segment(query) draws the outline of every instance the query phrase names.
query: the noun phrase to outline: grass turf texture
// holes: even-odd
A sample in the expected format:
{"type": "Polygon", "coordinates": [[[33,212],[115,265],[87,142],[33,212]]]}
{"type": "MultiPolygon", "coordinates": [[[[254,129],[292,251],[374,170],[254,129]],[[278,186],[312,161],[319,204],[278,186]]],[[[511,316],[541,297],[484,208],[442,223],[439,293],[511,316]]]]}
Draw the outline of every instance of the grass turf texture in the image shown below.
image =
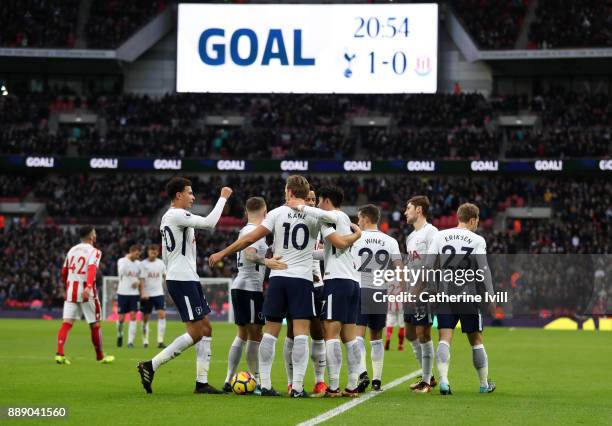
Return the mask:
{"type": "MultiPolygon", "coordinates": [[[[87,326],[83,321],[76,323],[69,336],[65,350],[73,365],[56,365],[53,360],[59,321],[25,320],[1,320],[0,325],[0,406],[68,406],[69,416],[62,424],[255,424],[294,424],[307,420],[348,401],[346,398],[297,400],[230,395],[196,395],[192,393],[195,380],[195,351],[191,349],[159,369],[154,382],[154,394],[146,396],[136,370],[136,361],[150,358],[159,351],[155,348],[142,349],[139,330],[136,349],[115,348],[115,325],[105,322],[103,330],[106,353],[118,357],[113,365],[97,365],[87,326]]],[[[490,363],[490,374],[499,388],[491,395],[480,395],[467,339],[456,330],[452,351],[450,378],[454,396],[441,397],[436,389],[430,396],[408,393],[408,382],[385,392],[330,420],[330,424],[402,424],[409,423],[497,424],[612,424],[612,367],[612,334],[604,332],[547,331],[536,329],[488,328],[485,332],[485,343],[490,363]]],[[[210,383],[221,388],[226,372],[227,351],[235,334],[233,325],[214,323],[213,350],[210,383]]],[[[385,354],[383,385],[418,368],[408,343],[404,352],[398,352],[396,340],[385,354]]],[[[278,341],[272,379],[276,389],[286,395],[286,380],[282,356],[283,331],[278,341]]],[[[168,322],[167,343],[184,330],[182,323],[168,322]]],[[[21,419],[19,424],[52,423],[61,421],[48,419],[29,420],[21,419]]],[[[313,389],[313,372],[310,364],[306,377],[306,390],[313,389]]],[[[156,339],[156,320],[151,328],[151,343],[156,339]]],[[[340,384],[345,385],[346,371],[344,365],[340,384]]],[[[244,359],[239,368],[246,370],[244,359]]]]}

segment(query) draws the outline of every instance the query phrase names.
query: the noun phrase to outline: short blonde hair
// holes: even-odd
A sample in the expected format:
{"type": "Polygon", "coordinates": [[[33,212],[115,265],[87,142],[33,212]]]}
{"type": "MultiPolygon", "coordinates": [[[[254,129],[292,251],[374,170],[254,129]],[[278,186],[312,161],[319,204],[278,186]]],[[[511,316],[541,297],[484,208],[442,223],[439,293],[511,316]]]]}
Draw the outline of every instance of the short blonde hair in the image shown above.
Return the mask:
{"type": "Polygon", "coordinates": [[[286,184],[288,190],[291,190],[292,194],[297,198],[305,199],[309,196],[310,188],[309,183],[306,178],[300,175],[293,175],[288,177],[286,184]]]}
{"type": "Polygon", "coordinates": [[[479,208],[475,205],[471,203],[465,203],[460,205],[457,211],[457,218],[460,223],[468,223],[472,219],[479,219],[479,208]]]}

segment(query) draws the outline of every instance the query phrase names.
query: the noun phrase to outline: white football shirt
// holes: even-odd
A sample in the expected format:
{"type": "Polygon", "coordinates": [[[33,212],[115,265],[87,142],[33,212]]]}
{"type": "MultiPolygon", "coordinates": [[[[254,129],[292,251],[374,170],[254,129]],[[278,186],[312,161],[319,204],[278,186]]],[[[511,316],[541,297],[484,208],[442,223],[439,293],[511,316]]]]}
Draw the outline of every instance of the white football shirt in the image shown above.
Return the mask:
{"type": "Polygon", "coordinates": [[[426,222],[422,228],[418,230],[413,230],[408,236],[406,240],[407,258],[407,266],[412,269],[417,269],[424,265],[425,259],[425,255],[428,253],[434,237],[438,231],[436,227],[427,222],[426,222]]]}
{"type": "Polygon", "coordinates": [[[227,199],[221,197],[207,217],[196,215],[183,209],[171,207],[164,215],[161,220],[160,229],[162,236],[162,258],[167,269],[167,280],[182,281],[199,281],[196,266],[196,248],[195,229],[214,229],[220,217],[227,199]]]}
{"type": "Polygon", "coordinates": [[[271,270],[270,277],[279,276],[304,279],[313,282],[313,253],[317,240],[317,236],[320,230],[320,225],[317,219],[300,212],[294,210],[287,206],[282,206],[269,211],[261,225],[273,233],[274,238],[273,249],[274,256],[281,256],[281,260],[289,266],[284,270],[271,270]]]}
{"type": "MultiPolygon", "coordinates": [[[[329,241],[325,240],[324,253],[324,279],[350,279],[359,282],[359,276],[356,270],[354,259],[351,253],[351,247],[340,249],[335,248],[329,241]]],[[[350,218],[343,212],[339,210],[328,212],[336,215],[336,223],[330,224],[322,221],[321,232],[324,238],[336,232],[341,236],[353,234],[350,218]]]]}
{"type": "Polygon", "coordinates": [[[149,297],[162,296],[164,295],[163,282],[166,272],[166,268],[163,262],[159,258],[151,261],[148,258],[140,262],[140,270],[141,268],[140,278],[144,279],[144,295],[149,297]]]}
{"type": "MultiPolygon", "coordinates": [[[[237,261],[238,273],[231,286],[232,289],[236,289],[262,292],[264,276],[266,267],[250,261],[246,258],[246,249],[237,253],[237,261]]],[[[268,248],[265,237],[252,244],[246,248],[254,248],[259,256],[265,257],[268,248]]],[[[238,239],[254,230],[256,225],[249,223],[241,229],[238,239]]]]}
{"type": "Polygon", "coordinates": [[[393,262],[403,259],[402,258],[398,242],[392,237],[378,230],[363,230],[361,238],[355,242],[352,248],[352,253],[360,280],[360,284],[361,288],[381,289],[387,289],[388,285],[385,279],[383,284],[378,286],[373,284],[374,276],[374,271],[381,270],[394,269],[393,262]]]}
{"type": "MultiPolygon", "coordinates": [[[[465,280],[460,281],[443,279],[442,290],[452,293],[464,293],[474,294],[481,293],[485,288],[489,293],[493,293],[491,278],[486,257],[486,242],[484,238],[467,229],[459,228],[453,228],[440,231],[436,234],[428,251],[432,255],[437,255],[439,268],[444,271],[449,270],[453,271],[470,269],[474,270],[483,269],[485,280],[465,280]]],[[[432,258],[427,261],[431,265],[432,258]]]]}
{"type": "Polygon", "coordinates": [[[136,260],[132,261],[126,256],[120,259],[119,259],[117,264],[118,270],[119,283],[117,291],[118,295],[140,295],[140,261],[136,260]]]}

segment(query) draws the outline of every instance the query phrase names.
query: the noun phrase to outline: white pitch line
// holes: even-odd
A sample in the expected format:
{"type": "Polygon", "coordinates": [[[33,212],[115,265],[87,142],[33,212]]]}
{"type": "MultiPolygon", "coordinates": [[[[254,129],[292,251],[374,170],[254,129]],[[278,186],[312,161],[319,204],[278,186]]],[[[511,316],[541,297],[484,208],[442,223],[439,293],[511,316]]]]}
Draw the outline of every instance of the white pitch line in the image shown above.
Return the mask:
{"type": "Polygon", "coordinates": [[[409,380],[422,374],[422,370],[418,369],[407,375],[394,380],[383,387],[382,391],[372,391],[362,396],[352,399],[352,400],[325,412],[313,418],[299,424],[296,426],[313,426],[324,422],[349,410],[360,404],[365,402],[370,399],[409,380]]]}

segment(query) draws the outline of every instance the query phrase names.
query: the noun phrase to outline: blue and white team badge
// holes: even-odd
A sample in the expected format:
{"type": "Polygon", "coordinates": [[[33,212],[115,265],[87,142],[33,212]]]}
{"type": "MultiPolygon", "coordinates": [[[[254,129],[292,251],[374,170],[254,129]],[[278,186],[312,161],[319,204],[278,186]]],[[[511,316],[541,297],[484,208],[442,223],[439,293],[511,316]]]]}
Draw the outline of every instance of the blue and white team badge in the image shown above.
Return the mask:
{"type": "Polygon", "coordinates": [[[355,54],[351,55],[345,52],[344,57],[347,62],[347,67],[344,72],[344,76],[349,79],[352,75],[351,64],[351,62],[356,56],[355,54]]]}

